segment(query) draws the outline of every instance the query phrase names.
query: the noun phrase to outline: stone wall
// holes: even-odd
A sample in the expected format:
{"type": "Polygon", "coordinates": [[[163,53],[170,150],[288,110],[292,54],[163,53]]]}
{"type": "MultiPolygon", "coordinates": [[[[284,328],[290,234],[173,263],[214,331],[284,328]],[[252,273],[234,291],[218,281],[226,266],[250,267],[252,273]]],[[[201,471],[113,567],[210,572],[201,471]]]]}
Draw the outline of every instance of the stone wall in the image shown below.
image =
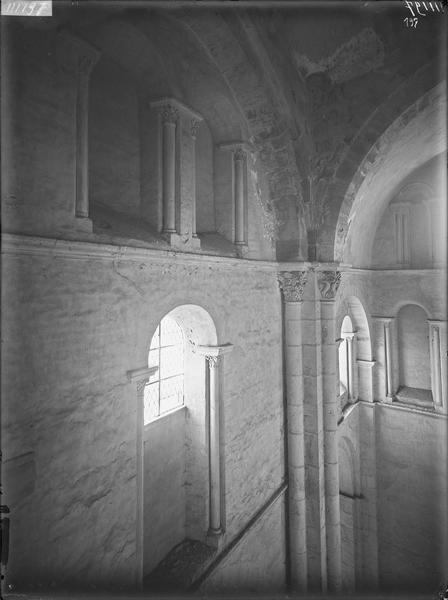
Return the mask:
{"type": "Polygon", "coordinates": [[[447,465],[446,418],[385,407],[378,407],[377,461],[378,487],[378,548],[380,583],[381,589],[437,590],[446,578],[446,547],[443,542],[446,537],[447,494],[446,473],[447,465]]]}
{"type": "Polygon", "coordinates": [[[286,550],[284,537],[278,533],[285,531],[285,509],[284,496],[281,496],[261,517],[228,555],[209,576],[201,588],[201,592],[208,595],[215,593],[257,593],[278,592],[284,590],[285,576],[286,550]]]}
{"type": "MultiPolygon", "coordinates": [[[[15,238],[15,249],[4,257],[2,329],[6,351],[3,357],[3,431],[4,459],[11,467],[4,480],[5,501],[12,509],[11,551],[8,580],[19,588],[30,584],[81,585],[133,585],[135,573],[136,453],[136,390],[126,379],[126,371],[145,366],[150,338],[162,316],[179,304],[199,304],[211,314],[218,333],[218,343],[232,342],[235,350],[225,358],[223,374],[222,439],[226,540],[232,540],[283,481],[283,424],[280,301],[276,276],[268,264],[251,267],[244,261],[174,256],[149,251],[89,244],[15,238]]],[[[278,544],[284,534],[280,524],[275,533],[278,544]]]]}
{"type": "MultiPolygon", "coordinates": [[[[383,324],[375,317],[391,317],[392,372],[393,390],[397,390],[400,383],[400,364],[413,365],[413,379],[408,383],[420,387],[429,386],[429,345],[426,346],[426,357],[422,353],[429,331],[427,319],[445,320],[444,276],[440,270],[409,270],[402,271],[354,271],[344,274],[340,292],[340,308],[348,298],[354,296],[360,300],[366,312],[372,349],[373,367],[373,398],[378,404],[363,402],[360,407],[359,420],[360,457],[361,463],[362,580],[365,587],[374,586],[377,575],[380,589],[388,590],[421,589],[437,589],[445,577],[443,560],[446,555],[446,467],[446,417],[414,408],[385,403],[385,369],[383,324]],[[400,307],[413,304],[422,316],[420,325],[415,319],[406,319],[408,337],[399,336],[402,328],[396,317],[401,314],[400,307]],[[421,372],[422,362],[426,363],[426,373],[421,372]]],[[[441,361],[446,360],[441,346],[441,361]]]]}
{"type": "Polygon", "coordinates": [[[144,561],[144,575],[148,574],[164,557],[173,547],[185,539],[186,508],[185,495],[185,407],[152,422],[145,426],[144,476],[144,561]]]}
{"type": "Polygon", "coordinates": [[[90,202],[94,204],[98,203],[109,208],[136,216],[140,215],[140,176],[139,109],[135,84],[126,71],[111,60],[101,59],[93,70],[90,79],[89,100],[89,172],[90,202]]]}

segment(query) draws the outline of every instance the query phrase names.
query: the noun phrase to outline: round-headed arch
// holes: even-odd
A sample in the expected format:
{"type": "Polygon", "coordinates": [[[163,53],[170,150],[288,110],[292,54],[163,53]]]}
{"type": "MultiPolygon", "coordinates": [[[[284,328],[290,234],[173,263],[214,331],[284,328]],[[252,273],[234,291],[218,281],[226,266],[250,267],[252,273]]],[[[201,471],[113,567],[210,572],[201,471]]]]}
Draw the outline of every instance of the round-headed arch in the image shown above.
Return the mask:
{"type": "Polygon", "coordinates": [[[438,85],[428,92],[405,111],[394,122],[378,139],[362,162],[346,192],[339,214],[335,235],[334,252],[335,259],[357,266],[368,266],[374,237],[380,218],[394,193],[406,177],[417,168],[446,149],[446,100],[442,85],[438,85]]]}

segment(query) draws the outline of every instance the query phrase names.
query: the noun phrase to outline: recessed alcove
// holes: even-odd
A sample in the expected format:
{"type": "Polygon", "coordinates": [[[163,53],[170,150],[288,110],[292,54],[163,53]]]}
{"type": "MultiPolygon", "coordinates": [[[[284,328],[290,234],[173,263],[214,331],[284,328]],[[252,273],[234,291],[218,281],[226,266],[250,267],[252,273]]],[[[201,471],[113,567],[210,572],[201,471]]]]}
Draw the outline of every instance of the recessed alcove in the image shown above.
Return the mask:
{"type": "Polygon", "coordinates": [[[396,401],[424,408],[433,408],[433,399],[431,389],[431,372],[429,338],[429,327],[426,313],[421,307],[413,304],[407,304],[400,309],[397,316],[397,327],[399,362],[399,386],[396,395],[396,401]]]}

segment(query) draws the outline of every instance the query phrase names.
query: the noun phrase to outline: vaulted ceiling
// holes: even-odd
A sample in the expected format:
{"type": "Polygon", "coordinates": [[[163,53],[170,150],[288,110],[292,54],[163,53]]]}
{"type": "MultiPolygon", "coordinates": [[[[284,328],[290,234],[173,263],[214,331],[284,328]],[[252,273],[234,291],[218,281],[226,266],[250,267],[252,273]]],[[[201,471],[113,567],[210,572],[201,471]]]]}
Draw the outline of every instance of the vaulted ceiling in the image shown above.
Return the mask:
{"type": "MultiPolygon", "coordinates": [[[[346,241],[352,206],[356,199],[352,189],[362,187],[361,164],[366,169],[366,156],[394,122],[444,78],[444,15],[433,13],[419,19],[417,27],[407,27],[405,19],[411,15],[402,2],[298,2],[276,8],[274,3],[240,7],[237,1],[209,7],[207,3],[89,2],[60,5],[58,27],[70,28],[103,51],[103,55],[125,67],[133,77],[140,93],[149,97],[174,95],[201,113],[207,121],[215,142],[249,139],[255,148],[258,164],[270,194],[264,200],[264,211],[277,247],[278,258],[314,258],[325,260],[341,259],[344,253],[339,246],[346,241]]],[[[426,134],[419,139],[418,129],[409,139],[414,148],[400,146],[400,152],[411,152],[409,160],[401,154],[400,176],[406,177],[407,163],[411,169],[447,147],[443,138],[444,122],[439,109],[427,123],[426,134]],[[434,136],[439,138],[432,150],[434,136]]],[[[439,95],[439,105],[447,100],[439,95]]]]}

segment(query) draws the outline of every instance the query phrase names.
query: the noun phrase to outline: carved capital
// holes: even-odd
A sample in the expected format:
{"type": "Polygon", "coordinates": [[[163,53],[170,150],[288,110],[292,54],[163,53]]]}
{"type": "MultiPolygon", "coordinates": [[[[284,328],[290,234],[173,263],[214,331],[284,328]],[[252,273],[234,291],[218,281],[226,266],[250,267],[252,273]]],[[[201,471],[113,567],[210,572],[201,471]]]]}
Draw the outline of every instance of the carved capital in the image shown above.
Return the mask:
{"type": "Polygon", "coordinates": [[[234,153],[234,160],[237,162],[242,161],[245,159],[246,155],[246,153],[244,149],[240,147],[240,148],[235,149],[234,153]]]}
{"type": "Polygon", "coordinates": [[[148,382],[148,378],[146,378],[136,381],[136,388],[137,392],[139,395],[143,393],[144,390],[146,385],[148,382]]]}
{"type": "Polygon", "coordinates": [[[208,363],[210,369],[214,369],[217,368],[219,359],[219,356],[213,356],[207,355],[205,357],[208,363]]]}
{"type": "Polygon", "coordinates": [[[318,282],[317,281],[322,300],[333,300],[335,297],[340,284],[341,278],[341,271],[321,271],[317,273],[318,282]]]}
{"type": "Polygon", "coordinates": [[[179,113],[177,109],[172,105],[167,103],[168,104],[161,105],[158,109],[162,119],[162,123],[176,123],[179,117],[179,113]]]}
{"type": "Polygon", "coordinates": [[[190,122],[190,131],[191,137],[195,140],[197,136],[198,130],[200,125],[200,121],[196,119],[192,118],[190,122]]]}
{"type": "Polygon", "coordinates": [[[280,288],[283,294],[284,300],[287,302],[301,302],[303,299],[303,294],[307,279],[307,271],[292,271],[290,272],[282,272],[278,274],[278,279],[280,288]]]}

